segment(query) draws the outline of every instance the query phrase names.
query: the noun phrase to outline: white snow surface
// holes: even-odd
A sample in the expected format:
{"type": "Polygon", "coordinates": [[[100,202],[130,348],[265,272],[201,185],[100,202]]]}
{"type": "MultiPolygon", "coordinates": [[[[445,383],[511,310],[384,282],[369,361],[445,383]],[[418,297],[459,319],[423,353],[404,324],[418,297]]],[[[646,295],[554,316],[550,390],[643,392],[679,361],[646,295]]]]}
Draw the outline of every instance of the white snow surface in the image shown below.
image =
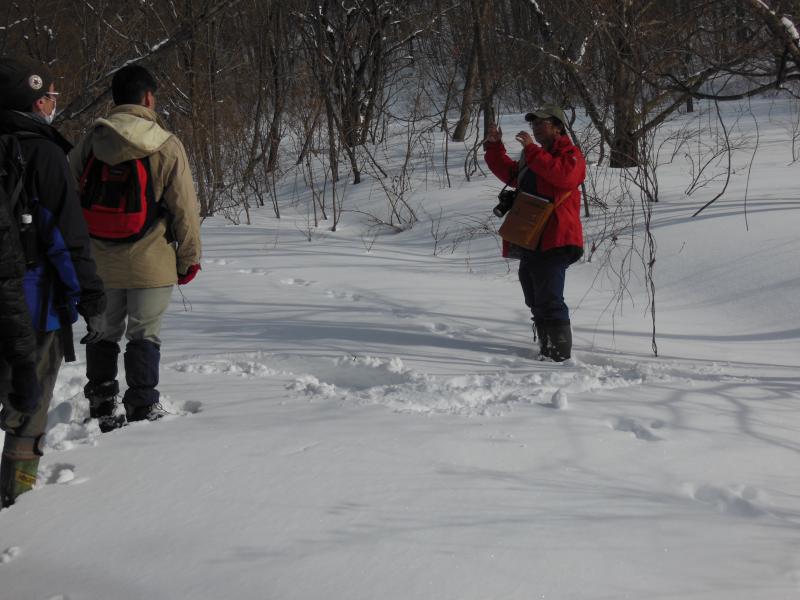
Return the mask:
{"type": "MultiPolygon", "coordinates": [[[[253,224],[234,226],[219,217],[204,221],[204,267],[194,282],[176,291],[164,323],[160,391],[171,417],[103,434],[85,416],[83,356],[61,367],[37,487],[0,515],[0,600],[255,599],[285,600],[540,599],[774,600],[800,597],[800,196],[790,134],[798,103],[765,100],[753,104],[757,119],[740,121],[749,144],[735,155],[736,173],[726,196],[693,220],[690,215],[717,192],[720,181],[686,198],[687,165],[678,159],[660,171],[660,200],[652,216],[658,248],[655,270],[658,358],[651,353],[649,313],[636,261],[623,304],[614,302],[615,284],[598,258],[573,264],[566,277],[575,341],[573,358],[563,364],[536,361],[529,318],[515,274],[516,264],[500,258],[496,236],[482,235],[434,257],[430,214],[453,232],[472,219],[488,219],[500,185],[490,177],[463,181],[464,148],[451,147],[451,189],[417,179],[413,201],[425,206],[420,223],[396,235],[373,235],[360,211],[384,211],[381,188],[371,179],[347,188],[346,212],[336,233],[325,222],[306,241],[307,213],[303,203],[276,220],[267,208],[254,211],[253,224]],[[746,163],[752,153],[757,120],[760,144],[748,185],[746,163]]],[[[585,222],[588,243],[599,235],[603,220],[598,211],[585,222]]],[[[504,118],[509,148],[524,119],[514,114],[504,118]]],[[[713,116],[684,115],[668,127],[676,129],[693,119],[713,124],[713,116]]]]}

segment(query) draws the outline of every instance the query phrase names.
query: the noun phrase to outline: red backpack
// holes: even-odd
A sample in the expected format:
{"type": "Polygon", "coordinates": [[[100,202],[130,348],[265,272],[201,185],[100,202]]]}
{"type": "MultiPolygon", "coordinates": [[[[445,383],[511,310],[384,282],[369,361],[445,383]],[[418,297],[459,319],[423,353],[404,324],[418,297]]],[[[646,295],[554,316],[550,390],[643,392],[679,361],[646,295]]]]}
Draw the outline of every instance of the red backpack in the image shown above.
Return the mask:
{"type": "Polygon", "coordinates": [[[159,215],[159,207],[154,195],[148,157],[126,161],[115,165],[109,165],[98,159],[91,153],[80,180],[81,203],[90,236],[101,240],[127,243],[136,241],[144,237],[159,215]]]}

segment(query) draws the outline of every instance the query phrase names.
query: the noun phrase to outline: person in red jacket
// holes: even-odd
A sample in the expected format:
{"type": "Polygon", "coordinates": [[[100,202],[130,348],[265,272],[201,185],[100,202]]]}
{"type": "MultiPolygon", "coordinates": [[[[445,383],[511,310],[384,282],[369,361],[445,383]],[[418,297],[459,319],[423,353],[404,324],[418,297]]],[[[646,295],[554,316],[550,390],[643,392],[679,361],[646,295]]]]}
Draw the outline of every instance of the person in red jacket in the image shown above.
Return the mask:
{"type": "Polygon", "coordinates": [[[544,230],[538,247],[534,250],[504,245],[504,253],[520,257],[519,277],[525,300],[533,315],[534,333],[539,339],[540,357],[560,362],[571,357],[572,337],[569,310],[563,298],[566,269],[583,255],[583,236],[580,218],[580,185],[584,180],[586,168],[584,157],[566,132],[564,111],[555,105],[545,105],[539,110],[526,114],[525,118],[531,125],[533,136],[526,131],[521,131],[514,137],[523,147],[521,158],[517,160],[510,158],[502,141],[502,131],[494,124],[490,125],[484,145],[486,162],[492,172],[505,183],[520,190],[558,202],[544,230]]]}

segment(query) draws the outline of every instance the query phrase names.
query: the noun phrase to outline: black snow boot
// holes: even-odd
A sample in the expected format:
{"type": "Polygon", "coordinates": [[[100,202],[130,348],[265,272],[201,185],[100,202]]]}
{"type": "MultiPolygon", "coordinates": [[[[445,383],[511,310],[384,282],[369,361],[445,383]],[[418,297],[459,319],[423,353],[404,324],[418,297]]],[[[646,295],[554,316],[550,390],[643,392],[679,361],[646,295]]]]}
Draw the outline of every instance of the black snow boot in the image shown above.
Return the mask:
{"type": "Polygon", "coordinates": [[[126,414],[128,422],[142,421],[146,420],[153,421],[160,419],[169,414],[160,403],[156,403],[145,406],[134,406],[125,404],[126,414]]]}
{"type": "Polygon", "coordinates": [[[571,325],[569,320],[552,320],[546,322],[545,327],[547,331],[547,349],[546,356],[557,362],[563,362],[571,357],[572,340],[571,325]]]}
{"type": "Polygon", "coordinates": [[[119,383],[115,380],[96,383],[90,381],[84,388],[84,395],[89,400],[90,419],[97,419],[100,430],[104,433],[120,427],[124,425],[125,419],[123,415],[115,415],[117,404],[117,400],[119,393],[119,383]]]}
{"type": "Polygon", "coordinates": [[[548,354],[549,350],[549,343],[548,345],[549,332],[546,326],[546,321],[543,319],[534,319],[533,328],[534,341],[538,340],[539,348],[539,353],[538,360],[544,360],[550,356],[548,354]]]}

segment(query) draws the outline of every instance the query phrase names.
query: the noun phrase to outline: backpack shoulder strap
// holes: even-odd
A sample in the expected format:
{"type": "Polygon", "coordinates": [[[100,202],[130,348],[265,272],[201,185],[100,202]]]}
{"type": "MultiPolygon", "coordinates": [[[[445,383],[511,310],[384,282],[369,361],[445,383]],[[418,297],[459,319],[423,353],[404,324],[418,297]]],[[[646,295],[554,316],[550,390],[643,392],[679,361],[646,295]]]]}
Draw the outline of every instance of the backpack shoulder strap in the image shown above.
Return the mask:
{"type": "Polygon", "coordinates": [[[90,151],[85,163],[84,168],[79,181],[79,189],[82,193],[84,189],[91,170],[95,163],[96,159],[93,151],[90,151]]]}
{"type": "Polygon", "coordinates": [[[3,147],[8,151],[11,156],[6,156],[4,161],[7,165],[9,161],[13,161],[14,173],[7,170],[5,164],[0,166],[4,174],[9,174],[16,175],[17,179],[13,189],[11,190],[9,198],[9,209],[13,215],[22,192],[25,178],[26,162],[22,154],[21,147],[19,143],[20,135],[28,132],[16,132],[2,135],[7,140],[3,147]]]}

